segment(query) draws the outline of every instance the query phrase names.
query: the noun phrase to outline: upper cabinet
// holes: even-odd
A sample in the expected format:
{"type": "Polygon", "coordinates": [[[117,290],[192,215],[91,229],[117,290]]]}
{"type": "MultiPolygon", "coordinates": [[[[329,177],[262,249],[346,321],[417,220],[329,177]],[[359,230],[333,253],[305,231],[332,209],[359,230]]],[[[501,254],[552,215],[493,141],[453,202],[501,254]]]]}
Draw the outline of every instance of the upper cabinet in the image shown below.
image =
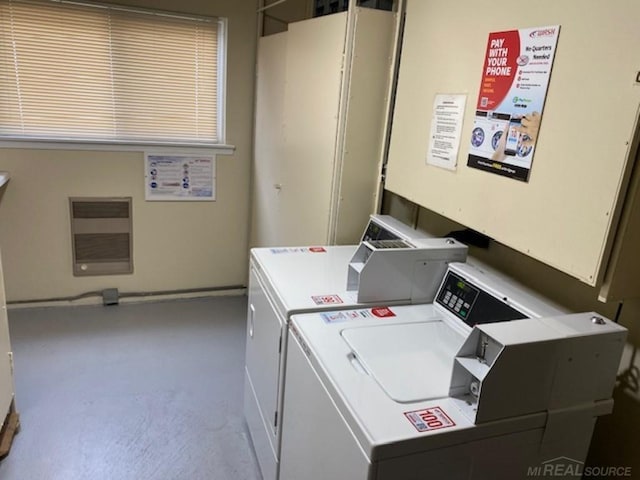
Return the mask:
{"type": "Polygon", "coordinates": [[[389,89],[392,72],[391,64],[398,17],[392,12],[352,6],[348,11],[290,23],[287,31],[260,38],[258,45],[254,160],[253,171],[252,246],[261,246],[353,243],[358,240],[370,214],[376,210],[389,89]]]}
{"type": "Polygon", "coordinates": [[[524,11],[505,0],[483,6],[469,0],[408,0],[396,99],[389,151],[387,189],[424,207],[485,234],[498,241],[593,286],[602,286],[602,299],[640,295],[638,282],[629,293],[630,261],[638,264],[637,243],[632,249],[629,235],[638,236],[637,180],[632,181],[637,146],[640,97],[640,50],[640,31],[636,26],[640,15],[640,3],[632,0],[620,0],[613,5],[595,0],[542,0],[524,11]],[[489,33],[546,26],[561,25],[553,67],[529,181],[523,182],[468,167],[467,162],[489,33]],[[456,170],[446,170],[426,163],[434,101],[437,94],[463,94],[467,96],[456,170]]]}

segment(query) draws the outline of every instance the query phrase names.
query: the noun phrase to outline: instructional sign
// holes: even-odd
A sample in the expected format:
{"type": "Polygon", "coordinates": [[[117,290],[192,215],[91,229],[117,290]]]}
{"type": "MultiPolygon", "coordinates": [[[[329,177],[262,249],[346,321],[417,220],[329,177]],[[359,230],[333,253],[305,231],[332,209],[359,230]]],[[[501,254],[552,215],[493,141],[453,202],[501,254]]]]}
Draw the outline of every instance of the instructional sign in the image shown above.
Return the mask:
{"type": "Polygon", "coordinates": [[[388,307],[376,307],[371,309],[347,310],[335,312],[323,313],[320,314],[326,323],[346,322],[354,320],[378,318],[391,318],[397,315],[388,307]]]}
{"type": "Polygon", "coordinates": [[[215,201],[215,156],[207,156],[173,155],[153,154],[145,154],[145,199],[153,201],[215,201]]]}
{"type": "Polygon", "coordinates": [[[560,25],[553,26],[496,32],[489,35],[483,68],[482,79],[477,104],[468,159],[468,166],[523,181],[528,181],[535,149],[558,38],[560,25]]]}
{"type": "Polygon", "coordinates": [[[466,95],[446,95],[440,94],[435,96],[432,115],[429,145],[427,156],[426,163],[451,170],[455,170],[457,163],[457,159],[460,143],[463,117],[466,101],[466,95]]]}

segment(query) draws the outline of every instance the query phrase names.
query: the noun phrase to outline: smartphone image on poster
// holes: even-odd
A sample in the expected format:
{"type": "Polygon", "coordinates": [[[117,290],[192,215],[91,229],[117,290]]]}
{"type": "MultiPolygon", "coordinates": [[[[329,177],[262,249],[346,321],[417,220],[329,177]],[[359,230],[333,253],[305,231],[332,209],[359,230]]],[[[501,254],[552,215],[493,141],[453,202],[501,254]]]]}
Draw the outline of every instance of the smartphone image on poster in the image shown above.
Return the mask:
{"type": "Polygon", "coordinates": [[[521,134],[518,130],[521,124],[521,118],[512,118],[508,121],[508,128],[506,141],[505,148],[505,155],[515,156],[518,150],[518,146],[520,141],[521,134]]]}

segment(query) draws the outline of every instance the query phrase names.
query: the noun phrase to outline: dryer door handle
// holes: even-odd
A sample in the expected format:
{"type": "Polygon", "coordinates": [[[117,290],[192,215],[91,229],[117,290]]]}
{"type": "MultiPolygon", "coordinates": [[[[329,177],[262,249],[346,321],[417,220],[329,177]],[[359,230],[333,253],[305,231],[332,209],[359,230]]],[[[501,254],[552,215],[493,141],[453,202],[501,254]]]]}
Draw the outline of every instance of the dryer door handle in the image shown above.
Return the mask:
{"type": "Polygon", "coordinates": [[[255,311],[255,308],[253,304],[249,304],[249,312],[250,310],[249,320],[248,333],[250,338],[253,338],[254,332],[255,311]]]}

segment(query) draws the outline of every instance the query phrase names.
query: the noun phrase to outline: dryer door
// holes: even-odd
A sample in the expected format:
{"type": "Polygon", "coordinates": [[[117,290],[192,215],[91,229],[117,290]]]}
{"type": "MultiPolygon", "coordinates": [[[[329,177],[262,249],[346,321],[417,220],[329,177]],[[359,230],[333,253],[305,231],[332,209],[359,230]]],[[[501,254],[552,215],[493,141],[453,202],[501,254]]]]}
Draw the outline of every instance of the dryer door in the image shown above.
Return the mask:
{"type": "MultiPolygon", "coordinates": [[[[281,335],[285,322],[281,319],[268,295],[267,291],[254,268],[251,268],[250,275],[246,345],[246,374],[254,392],[245,392],[245,396],[250,395],[254,396],[274,453],[277,457],[277,417],[278,391],[281,363],[281,335]]],[[[257,412],[244,412],[247,419],[257,412]]]]}

